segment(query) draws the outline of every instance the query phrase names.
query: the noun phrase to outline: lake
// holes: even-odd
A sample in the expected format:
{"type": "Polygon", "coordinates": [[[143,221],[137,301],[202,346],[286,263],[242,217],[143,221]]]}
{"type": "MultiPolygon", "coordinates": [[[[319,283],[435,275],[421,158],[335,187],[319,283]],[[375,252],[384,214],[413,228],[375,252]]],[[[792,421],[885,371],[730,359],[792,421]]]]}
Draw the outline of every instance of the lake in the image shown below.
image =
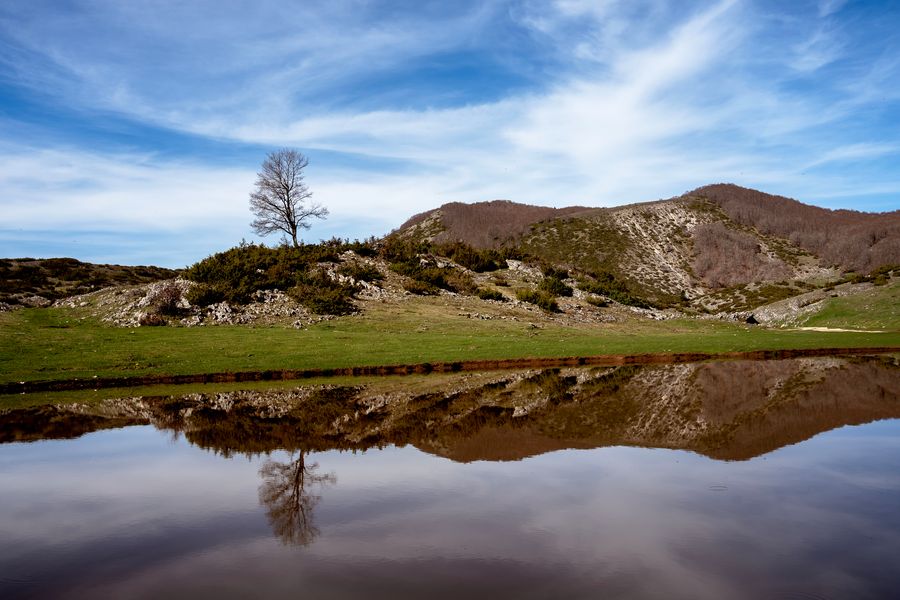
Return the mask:
{"type": "Polygon", "coordinates": [[[883,356],[510,371],[326,381],[246,389],[185,388],[184,393],[93,397],[88,393],[52,396],[53,404],[7,397],[0,407],[0,598],[310,597],[314,598],[483,597],[554,598],[889,598],[900,590],[900,356],[883,356]]]}

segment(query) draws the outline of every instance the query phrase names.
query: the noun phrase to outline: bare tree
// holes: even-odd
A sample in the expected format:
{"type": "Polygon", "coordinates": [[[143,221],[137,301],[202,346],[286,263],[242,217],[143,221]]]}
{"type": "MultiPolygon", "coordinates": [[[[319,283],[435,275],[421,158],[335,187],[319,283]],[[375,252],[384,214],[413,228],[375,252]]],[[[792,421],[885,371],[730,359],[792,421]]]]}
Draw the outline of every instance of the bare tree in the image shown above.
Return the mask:
{"type": "Polygon", "coordinates": [[[283,463],[271,460],[265,462],[259,471],[264,481],[259,490],[260,503],[266,506],[268,519],[276,535],[287,545],[308,545],[317,537],[318,531],[313,522],[313,511],[321,497],[312,493],[312,488],[336,483],[335,474],[317,474],[318,462],[307,466],[304,453],[300,451],[299,458],[283,463]]]}
{"type": "Polygon", "coordinates": [[[299,247],[297,234],[299,229],[309,229],[309,219],[313,217],[323,219],[329,214],[327,208],[310,201],[312,193],[305,184],[303,171],[308,164],[308,158],[298,151],[285,148],[270,153],[264,161],[257,178],[255,191],[250,194],[250,210],[256,217],[251,224],[254,232],[262,236],[281,231],[291,237],[294,247],[299,247]]]}

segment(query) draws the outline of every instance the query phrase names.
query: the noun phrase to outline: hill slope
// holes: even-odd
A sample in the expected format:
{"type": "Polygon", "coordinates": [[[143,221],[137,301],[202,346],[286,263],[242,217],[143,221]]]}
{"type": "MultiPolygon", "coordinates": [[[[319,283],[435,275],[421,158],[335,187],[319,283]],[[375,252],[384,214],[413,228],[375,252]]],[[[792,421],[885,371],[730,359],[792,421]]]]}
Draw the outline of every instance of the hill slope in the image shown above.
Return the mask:
{"type": "Polygon", "coordinates": [[[506,201],[446,205],[410,219],[393,234],[402,238],[440,242],[460,240],[481,248],[517,247],[536,260],[577,270],[586,277],[618,280],[636,294],[657,305],[671,305],[679,301],[703,299],[700,304],[708,309],[745,308],[807,291],[811,285],[838,278],[841,272],[854,271],[868,273],[885,265],[900,264],[900,211],[880,214],[829,210],[729,184],[707,186],[668,200],[608,208],[587,209],[582,207],[557,209],[520,205],[506,201]]]}
{"type": "Polygon", "coordinates": [[[495,200],[476,204],[448,203],[438,208],[415,215],[405,222],[397,231],[414,233],[416,238],[426,238],[437,243],[460,241],[478,248],[495,248],[514,242],[528,231],[529,226],[537,222],[587,210],[583,207],[556,208],[521,204],[505,200],[495,200]]]}
{"type": "Polygon", "coordinates": [[[900,263],[900,211],[884,213],[870,213],[848,210],[830,210],[805,204],[789,198],[772,195],[730,184],[717,184],[699,188],[687,195],[706,198],[720,207],[731,220],[742,225],[752,227],[765,234],[783,238],[817,256],[825,263],[860,272],[869,272],[884,265],[900,263]]]}
{"type": "Polygon", "coordinates": [[[71,258],[34,259],[30,258],[0,259],[0,303],[15,305],[21,304],[39,306],[50,304],[54,300],[111,286],[147,283],[174,277],[177,273],[173,270],[151,266],[127,266],[85,263],[71,258]]]}

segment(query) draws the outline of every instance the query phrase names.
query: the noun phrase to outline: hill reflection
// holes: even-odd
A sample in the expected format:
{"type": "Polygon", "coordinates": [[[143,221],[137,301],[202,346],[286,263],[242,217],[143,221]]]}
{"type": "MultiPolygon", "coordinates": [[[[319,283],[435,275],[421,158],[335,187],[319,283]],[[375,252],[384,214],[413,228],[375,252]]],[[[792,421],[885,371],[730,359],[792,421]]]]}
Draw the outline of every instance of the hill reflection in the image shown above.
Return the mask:
{"type": "Polygon", "coordinates": [[[104,429],[147,423],[183,436],[194,445],[228,456],[236,453],[254,455],[284,449],[301,457],[288,465],[266,464],[261,473],[266,482],[260,492],[273,524],[292,544],[314,535],[314,526],[303,518],[316,496],[301,493],[305,487],[329,483],[329,475],[315,475],[313,466],[304,464],[304,452],[412,445],[424,451],[457,461],[512,460],[565,448],[589,448],[622,445],[691,450],[718,459],[743,461],[841,426],[900,417],[900,367],[896,356],[800,359],[777,361],[732,361],[661,365],[558,369],[464,374],[451,377],[426,377],[344,386],[331,385],[162,397],[131,397],[86,404],[57,405],[0,411],[0,442],[69,438],[104,429]]]}

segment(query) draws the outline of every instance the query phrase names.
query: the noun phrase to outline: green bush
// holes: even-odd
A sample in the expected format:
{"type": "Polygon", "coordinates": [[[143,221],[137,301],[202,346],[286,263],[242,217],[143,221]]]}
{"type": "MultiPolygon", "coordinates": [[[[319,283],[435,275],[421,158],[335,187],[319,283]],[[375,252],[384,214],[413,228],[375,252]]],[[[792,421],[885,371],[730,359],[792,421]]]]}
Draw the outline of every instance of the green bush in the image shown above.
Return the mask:
{"type": "Polygon", "coordinates": [[[609,306],[608,301],[598,296],[588,296],[585,301],[596,307],[600,307],[600,308],[609,306]]]}
{"type": "Polygon", "coordinates": [[[440,245],[433,248],[434,252],[440,255],[448,257],[457,263],[475,272],[486,272],[498,270],[504,261],[500,252],[492,249],[477,249],[461,241],[440,245]]]}
{"type": "Polygon", "coordinates": [[[516,294],[517,300],[534,304],[543,309],[549,312],[560,312],[555,298],[545,292],[527,289],[519,289],[516,294]]]}
{"type": "Polygon", "coordinates": [[[868,274],[863,274],[852,272],[846,274],[843,281],[858,284],[858,283],[871,282],[877,286],[885,285],[889,280],[890,277],[900,270],[900,266],[892,264],[887,264],[879,267],[873,270],[868,274]]]}
{"type": "Polygon", "coordinates": [[[426,282],[415,279],[410,279],[403,283],[403,288],[410,293],[418,295],[435,295],[439,293],[439,288],[426,282]]]}
{"type": "Polygon", "coordinates": [[[419,254],[426,254],[430,252],[431,248],[430,244],[400,238],[395,236],[391,236],[382,241],[378,248],[378,253],[380,257],[389,262],[394,263],[417,263],[419,254]]]}
{"type": "Polygon", "coordinates": [[[415,262],[395,262],[390,265],[391,270],[399,274],[410,278],[426,285],[427,286],[415,286],[411,289],[404,284],[405,289],[414,293],[426,293],[414,290],[423,290],[429,288],[438,288],[459,293],[473,293],[476,288],[470,276],[448,267],[427,266],[422,265],[417,258],[415,262]]]}
{"type": "Polygon", "coordinates": [[[357,281],[364,281],[369,282],[380,281],[384,279],[383,275],[378,269],[373,266],[350,262],[339,268],[337,272],[342,275],[350,277],[357,281]]]}
{"type": "Polygon", "coordinates": [[[200,261],[186,270],[185,277],[197,283],[201,283],[216,287],[222,291],[225,300],[240,304],[249,302],[253,292],[265,289],[288,289],[298,284],[303,273],[318,262],[337,262],[339,254],[346,249],[346,244],[337,238],[317,245],[304,245],[298,248],[283,245],[275,248],[262,245],[244,243],[226,251],[218,253],[200,261]]]}
{"type": "Polygon", "coordinates": [[[604,296],[621,304],[629,305],[642,308],[651,308],[650,304],[633,293],[627,283],[619,279],[611,273],[604,271],[590,273],[594,280],[583,279],[579,281],[578,288],[581,290],[592,294],[604,296]]]}
{"type": "Polygon", "coordinates": [[[450,290],[458,293],[471,295],[476,293],[478,288],[473,279],[466,273],[451,268],[445,276],[445,280],[450,290]]]}
{"type": "Polygon", "coordinates": [[[485,300],[506,301],[506,297],[500,292],[496,290],[485,288],[479,288],[476,292],[476,294],[480,299],[485,300]]]}
{"type": "Polygon", "coordinates": [[[539,285],[539,289],[553,296],[564,296],[569,297],[573,295],[573,289],[556,276],[545,276],[539,285]]]}
{"type": "Polygon", "coordinates": [[[187,291],[185,295],[186,300],[193,306],[197,306],[204,307],[221,302],[226,299],[226,294],[221,288],[216,285],[202,284],[196,284],[187,291]]]}
{"type": "Polygon", "coordinates": [[[377,251],[378,241],[374,236],[371,237],[363,241],[356,240],[352,242],[348,242],[346,245],[346,249],[355,252],[358,256],[369,257],[375,256],[379,253],[377,251]]]}
{"type": "Polygon", "coordinates": [[[357,290],[356,286],[339,283],[330,278],[326,272],[320,269],[315,269],[301,276],[298,284],[287,291],[288,295],[313,313],[318,314],[344,315],[357,311],[352,299],[357,290]]]}
{"type": "Polygon", "coordinates": [[[551,265],[543,265],[542,272],[545,278],[555,278],[561,280],[568,278],[569,274],[568,269],[558,268],[551,265]]]}

